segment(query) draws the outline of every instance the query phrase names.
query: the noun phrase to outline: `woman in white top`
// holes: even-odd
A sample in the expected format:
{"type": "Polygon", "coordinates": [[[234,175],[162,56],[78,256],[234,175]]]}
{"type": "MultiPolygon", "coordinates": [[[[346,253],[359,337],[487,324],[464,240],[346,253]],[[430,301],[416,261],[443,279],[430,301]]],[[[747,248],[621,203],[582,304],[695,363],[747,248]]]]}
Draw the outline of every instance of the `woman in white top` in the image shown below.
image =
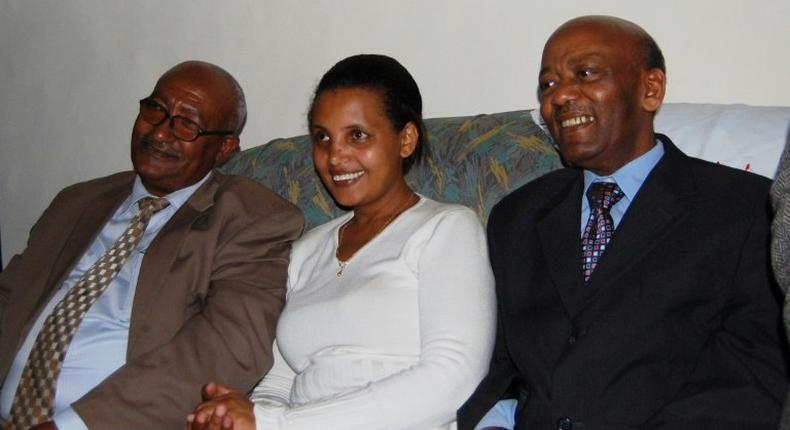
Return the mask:
{"type": "Polygon", "coordinates": [[[494,338],[495,302],[484,231],[475,213],[463,206],[440,203],[413,193],[403,176],[420,157],[425,144],[421,97],[414,78],[395,59],[379,55],[358,55],[341,60],[324,75],[316,90],[308,117],[316,171],[338,204],[352,210],[347,214],[307,232],[292,248],[286,305],[278,324],[274,365],[248,399],[240,393],[212,383],[204,389],[204,401],[188,418],[188,429],[322,429],[453,429],[456,412],[486,373],[494,338]]]}

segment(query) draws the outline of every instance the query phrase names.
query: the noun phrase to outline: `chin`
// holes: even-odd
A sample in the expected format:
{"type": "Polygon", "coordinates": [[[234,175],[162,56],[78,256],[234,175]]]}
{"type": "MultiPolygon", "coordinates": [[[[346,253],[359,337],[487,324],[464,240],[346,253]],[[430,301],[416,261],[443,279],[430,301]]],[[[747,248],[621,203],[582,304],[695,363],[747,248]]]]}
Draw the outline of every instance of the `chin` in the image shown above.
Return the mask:
{"type": "Polygon", "coordinates": [[[352,208],[358,203],[358,199],[342,194],[344,193],[334,193],[330,192],[337,205],[346,208],[352,208]]]}
{"type": "Polygon", "coordinates": [[[363,203],[366,200],[365,193],[359,193],[360,190],[337,188],[330,189],[331,194],[337,204],[346,208],[353,208],[363,203]]]}
{"type": "Polygon", "coordinates": [[[157,166],[153,166],[147,163],[135,163],[134,168],[135,172],[142,178],[147,178],[146,181],[149,182],[155,182],[160,179],[168,176],[169,169],[164,169],[157,166]]]}
{"type": "Polygon", "coordinates": [[[568,165],[573,167],[577,167],[587,169],[586,165],[587,166],[592,158],[594,158],[594,155],[590,153],[583,153],[577,152],[569,153],[565,151],[560,151],[560,154],[564,162],[568,165]]]}

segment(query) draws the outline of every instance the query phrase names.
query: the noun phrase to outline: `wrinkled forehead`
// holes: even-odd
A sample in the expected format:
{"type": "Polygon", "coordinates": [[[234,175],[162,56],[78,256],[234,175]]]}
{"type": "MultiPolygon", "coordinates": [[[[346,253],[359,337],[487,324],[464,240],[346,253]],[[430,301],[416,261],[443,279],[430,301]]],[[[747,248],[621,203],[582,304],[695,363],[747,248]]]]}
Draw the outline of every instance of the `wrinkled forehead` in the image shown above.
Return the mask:
{"type": "Polygon", "coordinates": [[[154,95],[169,99],[179,104],[184,104],[196,110],[202,115],[218,115],[217,121],[224,122],[233,114],[237,102],[234,90],[223,77],[204,69],[194,67],[188,68],[171,69],[158,80],[153,92],[154,95]]]}
{"type": "Polygon", "coordinates": [[[154,91],[161,91],[165,88],[176,87],[191,92],[204,94],[208,98],[216,99],[217,101],[232,97],[232,89],[223,78],[207,69],[196,67],[181,67],[172,69],[161,76],[157,82],[154,91]]]}

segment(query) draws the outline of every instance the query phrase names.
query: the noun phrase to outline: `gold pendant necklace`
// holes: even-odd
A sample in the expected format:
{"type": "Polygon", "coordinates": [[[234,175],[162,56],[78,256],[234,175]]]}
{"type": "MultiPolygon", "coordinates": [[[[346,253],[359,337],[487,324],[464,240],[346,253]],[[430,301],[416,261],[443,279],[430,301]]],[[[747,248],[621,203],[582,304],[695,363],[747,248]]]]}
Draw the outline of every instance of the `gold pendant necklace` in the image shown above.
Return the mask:
{"type": "MultiPolygon", "coordinates": [[[[338,237],[338,243],[335,255],[338,262],[338,267],[336,275],[339,279],[342,276],[345,269],[358,250],[356,251],[344,261],[340,259],[340,246],[341,248],[344,233],[347,226],[355,222],[355,218],[353,217],[339,228],[338,237]]],[[[419,196],[412,194],[413,197],[408,200],[405,205],[390,215],[383,224],[371,237],[366,244],[376,237],[397,217],[404,212],[411,206],[419,201],[419,196]],[[415,196],[417,201],[413,201],[415,196]]]]}

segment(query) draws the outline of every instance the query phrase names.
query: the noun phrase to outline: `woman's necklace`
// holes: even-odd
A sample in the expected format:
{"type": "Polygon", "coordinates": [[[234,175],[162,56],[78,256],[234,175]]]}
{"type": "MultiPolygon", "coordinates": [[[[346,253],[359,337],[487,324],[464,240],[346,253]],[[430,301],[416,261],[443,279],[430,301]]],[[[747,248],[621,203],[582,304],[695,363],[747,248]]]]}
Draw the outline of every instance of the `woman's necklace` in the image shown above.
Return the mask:
{"type": "MultiPolygon", "coordinates": [[[[338,234],[338,244],[336,250],[336,258],[338,262],[338,268],[336,275],[338,278],[342,276],[345,268],[358,250],[356,251],[344,261],[340,259],[340,249],[343,240],[343,236],[347,226],[355,222],[355,218],[353,217],[340,227],[338,234]]],[[[382,232],[393,220],[407,209],[417,202],[419,198],[416,194],[412,194],[412,197],[409,198],[404,205],[390,215],[385,221],[371,237],[368,242],[372,240],[382,232]]]]}

